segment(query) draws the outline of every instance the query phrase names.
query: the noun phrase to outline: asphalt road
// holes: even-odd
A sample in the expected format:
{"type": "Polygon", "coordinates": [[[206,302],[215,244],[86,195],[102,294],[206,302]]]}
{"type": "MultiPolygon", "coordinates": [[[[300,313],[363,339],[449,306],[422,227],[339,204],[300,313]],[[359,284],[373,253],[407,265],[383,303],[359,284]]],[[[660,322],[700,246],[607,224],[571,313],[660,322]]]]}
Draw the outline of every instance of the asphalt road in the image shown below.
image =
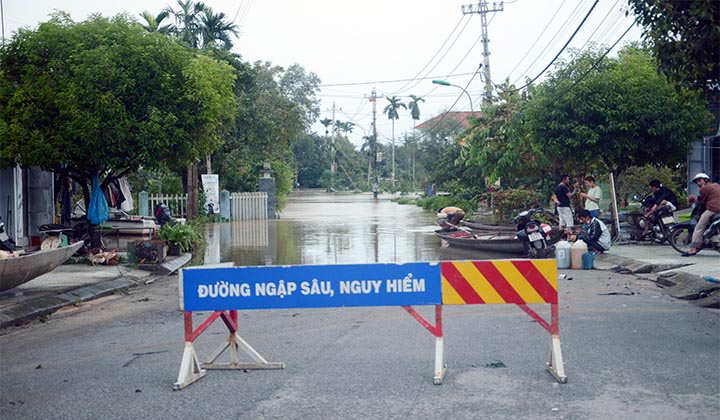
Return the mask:
{"type": "MultiPolygon", "coordinates": [[[[559,384],[544,369],[550,353],[550,335],[515,305],[445,306],[443,311],[448,370],[443,385],[433,385],[434,338],[400,307],[240,311],[240,335],[269,361],[286,363],[283,371],[209,371],[205,377],[182,391],[172,391],[179,370],[183,348],[183,316],[178,310],[177,277],[167,277],[124,295],[108,297],[59,311],[46,320],[0,331],[0,419],[200,419],[204,418],[297,419],[714,419],[720,410],[720,311],[699,308],[661,293],[653,282],[611,272],[560,270],[569,277],[560,281],[560,331],[568,384],[559,384]]],[[[218,322],[195,343],[202,360],[227,338],[222,323],[218,322]]],[[[549,306],[533,306],[539,313],[549,320],[549,306]]],[[[418,308],[431,320],[432,307],[418,308]]]]}

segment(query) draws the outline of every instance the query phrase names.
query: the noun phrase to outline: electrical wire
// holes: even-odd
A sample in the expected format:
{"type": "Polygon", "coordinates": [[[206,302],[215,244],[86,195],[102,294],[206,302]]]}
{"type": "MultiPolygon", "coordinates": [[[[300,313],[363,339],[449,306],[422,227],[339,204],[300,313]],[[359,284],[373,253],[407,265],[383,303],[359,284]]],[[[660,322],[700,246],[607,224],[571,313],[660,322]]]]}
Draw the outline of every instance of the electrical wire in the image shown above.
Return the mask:
{"type": "Polygon", "coordinates": [[[509,90],[506,92],[515,92],[521,90],[525,88],[531,84],[541,76],[558,58],[573,39],[578,32],[584,24],[598,3],[599,0],[595,0],[591,8],[583,19],[579,26],[577,27],[575,31],[565,44],[548,65],[535,77],[527,83],[521,87],[515,89],[509,90]]]}
{"type": "Polygon", "coordinates": [[[557,15],[563,7],[566,0],[563,0],[562,2],[551,18],[543,29],[540,34],[535,40],[528,50],[508,74],[507,76],[508,80],[513,73],[525,59],[534,48],[550,26],[555,19],[557,15]]]}
{"type": "Polygon", "coordinates": [[[582,75],[573,82],[573,84],[559,94],[553,99],[548,103],[551,104],[558,101],[563,96],[568,93],[590,73],[590,71],[597,69],[597,65],[607,56],[624,37],[635,25],[634,21],[625,31],[606,51],[603,55],[596,60],[582,75]]]}
{"type": "MultiPolygon", "coordinates": [[[[425,65],[412,79],[408,79],[407,83],[397,90],[402,91],[410,85],[410,84],[417,79],[433,61],[442,50],[465,18],[465,15],[463,15],[458,22],[451,32],[439,48],[435,53],[425,65]]],[[[454,45],[458,38],[457,36],[448,49],[449,50],[454,45]]],[[[468,21],[462,29],[458,36],[463,32],[469,22],[469,18],[468,21]]],[[[433,70],[429,70],[429,72],[433,70]]]]}
{"type": "Polygon", "coordinates": [[[536,63],[537,63],[547,55],[556,44],[564,35],[566,31],[574,23],[576,18],[579,17],[582,9],[582,2],[578,2],[568,18],[566,20],[560,27],[550,40],[535,58],[522,73],[522,74],[515,79],[512,84],[516,84],[526,75],[532,70],[536,63]]]}

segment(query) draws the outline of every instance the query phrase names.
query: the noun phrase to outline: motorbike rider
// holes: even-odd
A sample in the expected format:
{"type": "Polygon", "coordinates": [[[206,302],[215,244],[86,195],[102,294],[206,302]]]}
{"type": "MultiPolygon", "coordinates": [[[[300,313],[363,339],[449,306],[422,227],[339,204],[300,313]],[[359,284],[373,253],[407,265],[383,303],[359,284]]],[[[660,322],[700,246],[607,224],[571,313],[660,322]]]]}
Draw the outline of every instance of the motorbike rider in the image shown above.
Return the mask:
{"type": "Polygon", "coordinates": [[[720,184],[711,182],[708,175],[704,173],[699,173],[694,176],[692,180],[700,189],[700,193],[697,204],[705,209],[701,214],[692,236],[691,249],[681,255],[683,256],[692,256],[697,254],[701,248],[702,244],[702,235],[712,217],[716,214],[720,213],[720,184]]]}
{"type": "Polygon", "coordinates": [[[652,200],[653,204],[645,213],[643,216],[645,223],[644,229],[641,235],[646,237],[652,229],[655,214],[658,208],[668,205],[671,211],[673,212],[677,210],[678,202],[676,195],[671,190],[658,181],[660,180],[655,179],[649,182],[649,186],[653,194],[652,200]]]}
{"type": "Polygon", "coordinates": [[[569,237],[569,240],[582,240],[588,245],[588,250],[597,254],[609,250],[611,245],[611,236],[607,227],[602,221],[595,217],[593,217],[589,211],[585,209],[581,209],[577,211],[578,218],[582,221],[583,225],[582,228],[576,231],[576,235],[569,237]]]}

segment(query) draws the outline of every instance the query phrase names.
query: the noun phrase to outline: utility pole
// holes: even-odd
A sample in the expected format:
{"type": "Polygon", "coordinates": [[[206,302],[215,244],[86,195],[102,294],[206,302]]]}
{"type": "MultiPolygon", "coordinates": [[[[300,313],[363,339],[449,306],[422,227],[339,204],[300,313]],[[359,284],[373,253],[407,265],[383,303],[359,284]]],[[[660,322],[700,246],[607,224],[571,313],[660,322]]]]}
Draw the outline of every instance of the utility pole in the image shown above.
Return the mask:
{"type": "Polygon", "coordinates": [[[481,18],[482,31],[483,53],[484,58],[483,65],[484,69],[485,87],[483,102],[486,105],[490,103],[492,98],[492,83],[491,79],[489,58],[490,54],[489,49],[489,43],[487,23],[487,14],[490,13],[504,11],[504,5],[502,1],[498,3],[494,2],[492,4],[492,8],[489,8],[487,0],[479,0],[477,5],[465,5],[461,6],[463,14],[480,14],[481,18]]]}
{"type": "Polygon", "coordinates": [[[335,112],[335,102],[333,102],[332,113],[332,126],[330,146],[331,150],[331,167],[330,169],[332,174],[336,173],[335,153],[335,149],[334,145],[335,141],[335,133],[337,129],[336,125],[335,112]]]}
{"type": "Polygon", "coordinates": [[[377,168],[377,141],[376,118],[376,108],[377,94],[375,88],[373,88],[369,100],[372,104],[372,114],[373,120],[372,124],[373,128],[372,139],[372,154],[371,161],[372,159],[373,179],[373,197],[376,198],[378,197],[379,189],[379,184],[377,168]]]}

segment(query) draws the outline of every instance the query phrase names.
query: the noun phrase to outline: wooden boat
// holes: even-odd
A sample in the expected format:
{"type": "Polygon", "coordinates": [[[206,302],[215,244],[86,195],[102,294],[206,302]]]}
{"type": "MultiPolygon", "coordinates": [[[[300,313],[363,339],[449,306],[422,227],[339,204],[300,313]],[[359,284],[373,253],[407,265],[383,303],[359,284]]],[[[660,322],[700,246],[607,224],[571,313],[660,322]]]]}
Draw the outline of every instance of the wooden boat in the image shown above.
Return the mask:
{"type": "Polygon", "coordinates": [[[435,232],[437,236],[452,246],[483,251],[514,254],[524,254],[524,249],[522,243],[515,237],[515,233],[507,234],[485,233],[476,233],[460,230],[448,232],[440,230],[435,232]]]}
{"type": "Polygon", "coordinates": [[[51,271],[66,261],[82,247],[83,243],[81,240],[68,246],[46,250],[42,250],[4,259],[0,259],[0,291],[8,290],[23,284],[41,275],[51,271]]]}
{"type": "Polygon", "coordinates": [[[461,220],[459,225],[467,227],[475,231],[484,232],[498,232],[515,233],[517,229],[517,224],[503,223],[487,223],[475,221],[467,220],[461,220]]]}

